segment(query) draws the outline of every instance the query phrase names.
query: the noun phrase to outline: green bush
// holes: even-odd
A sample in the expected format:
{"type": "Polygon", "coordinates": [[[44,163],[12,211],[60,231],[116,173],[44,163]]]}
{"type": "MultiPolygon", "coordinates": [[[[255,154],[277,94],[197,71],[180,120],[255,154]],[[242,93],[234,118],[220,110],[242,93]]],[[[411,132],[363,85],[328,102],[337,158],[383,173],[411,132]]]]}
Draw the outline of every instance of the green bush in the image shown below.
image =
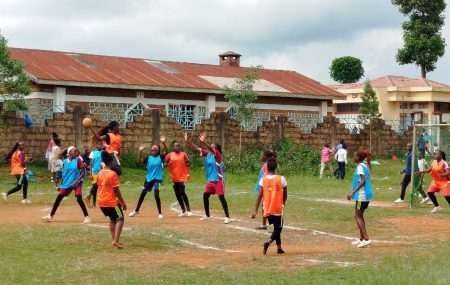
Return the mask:
{"type": "MultiPolygon", "coordinates": [[[[306,145],[296,145],[290,140],[282,140],[274,148],[277,154],[277,159],[279,166],[278,172],[285,175],[292,174],[299,174],[318,175],[321,155],[320,152],[306,145]]],[[[244,150],[239,160],[239,151],[236,149],[227,150],[223,155],[223,165],[225,173],[257,173],[260,169],[262,165],[261,158],[261,154],[266,148],[262,146],[257,146],[252,149],[244,150]]],[[[189,154],[191,169],[204,169],[204,159],[197,153],[190,151],[186,151],[189,154]]],[[[123,154],[121,158],[125,167],[134,168],[141,167],[136,164],[137,154],[133,153],[123,154]]]]}

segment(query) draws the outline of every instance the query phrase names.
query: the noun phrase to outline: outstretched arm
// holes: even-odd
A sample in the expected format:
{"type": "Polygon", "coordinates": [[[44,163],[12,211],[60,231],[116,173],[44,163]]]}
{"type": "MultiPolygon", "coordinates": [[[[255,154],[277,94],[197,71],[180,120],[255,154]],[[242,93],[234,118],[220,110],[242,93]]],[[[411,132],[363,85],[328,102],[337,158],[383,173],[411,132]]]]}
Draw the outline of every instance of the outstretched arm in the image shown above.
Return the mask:
{"type": "Polygon", "coordinates": [[[206,149],[210,152],[214,153],[214,149],[211,146],[211,145],[206,142],[206,135],[205,133],[201,133],[199,137],[199,140],[206,149]]]}
{"type": "Polygon", "coordinates": [[[426,173],[430,173],[432,169],[433,168],[429,168],[429,169],[422,171],[420,171],[416,172],[416,175],[425,174],[426,173]]]}
{"type": "Polygon", "coordinates": [[[97,134],[93,128],[94,127],[89,127],[89,128],[91,131],[95,139],[100,141],[104,141],[106,139],[106,135],[100,136],[97,134]]]}

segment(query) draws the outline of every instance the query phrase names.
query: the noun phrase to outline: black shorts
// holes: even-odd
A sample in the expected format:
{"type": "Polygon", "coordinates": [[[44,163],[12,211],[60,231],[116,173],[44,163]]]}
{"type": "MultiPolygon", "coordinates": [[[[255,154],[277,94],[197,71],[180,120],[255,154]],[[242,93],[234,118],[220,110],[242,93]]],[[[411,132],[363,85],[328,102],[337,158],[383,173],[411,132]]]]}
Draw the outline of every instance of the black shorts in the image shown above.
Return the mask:
{"type": "Polygon", "coordinates": [[[269,223],[269,224],[274,226],[275,227],[283,228],[283,218],[284,217],[280,216],[269,215],[268,217],[267,215],[267,220],[269,223]]]}
{"type": "Polygon", "coordinates": [[[160,180],[153,180],[149,182],[145,181],[144,183],[143,190],[147,191],[145,192],[150,192],[154,189],[155,190],[159,190],[159,183],[163,182],[160,180]]]}
{"type": "Polygon", "coordinates": [[[119,221],[124,221],[124,217],[122,209],[120,205],[119,205],[115,207],[100,207],[105,216],[110,218],[110,222],[115,223],[119,221]]]}
{"type": "Polygon", "coordinates": [[[369,205],[369,201],[356,201],[355,208],[356,209],[361,210],[363,211],[367,209],[369,205]]]}

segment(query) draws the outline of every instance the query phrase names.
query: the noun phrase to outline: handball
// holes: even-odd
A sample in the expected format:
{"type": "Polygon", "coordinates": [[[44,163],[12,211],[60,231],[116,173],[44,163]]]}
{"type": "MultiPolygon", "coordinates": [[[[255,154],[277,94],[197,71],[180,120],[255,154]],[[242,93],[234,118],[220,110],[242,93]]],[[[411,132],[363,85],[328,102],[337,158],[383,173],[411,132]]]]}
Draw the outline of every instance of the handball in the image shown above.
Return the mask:
{"type": "Polygon", "coordinates": [[[84,128],[90,128],[92,125],[92,120],[89,118],[84,118],[82,123],[84,128]]]}

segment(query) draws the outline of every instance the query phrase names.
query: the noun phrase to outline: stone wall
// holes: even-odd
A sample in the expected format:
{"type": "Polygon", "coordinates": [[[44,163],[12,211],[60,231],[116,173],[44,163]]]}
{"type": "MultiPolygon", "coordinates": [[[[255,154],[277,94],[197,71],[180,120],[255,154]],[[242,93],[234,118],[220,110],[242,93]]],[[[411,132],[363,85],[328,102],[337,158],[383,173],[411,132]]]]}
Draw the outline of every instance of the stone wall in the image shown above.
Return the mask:
{"type": "MultiPolygon", "coordinates": [[[[46,127],[25,127],[23,119],[16,118],[15,113],[10,113],[5,115],[0,131],[1,138],[0,145],[0,153],[5,154],[19,139],[26,142],[28,151],[36,160],[43,160],[45,151],[52,132],[58,133],[63,142],[63,146],[76,145],[82,150],[90,148],[92,135],[87,130],[83,128],[81,123],[84,117],[89,116],[93,119],[95,130],[99,129],[105,125],[99,118],[85,113],[86,109],[80,106],[74,108],[72,112],[63,114],[55,114],[54,120],[48,120],[46,127]]],[[[363,129],[359,135],[352,134],[333,117],[326,117],[323,122],[313,129],[310,134],[301,133],[294,123],[290,122],[283,116],[278,116],[260,126],[257,132],[242,132],[242,148],[248,148],[257,145],[272,146],[284,138],[292,139],[296,144],[306,144],[320,150],[324,143],[336,144],[340,139],[345,139],[349,151],[352,152],[357,149],[369,149],[369,136],[368,131],[363,129]]],[[[157,142],[160,135],[165,135],[170,143],[173,140],[181,141],[184,133],[180,124],[176,123],[175,119],[164,116],[159,109],[150,109],[145,111],[144,115],[134,117],[134,122],[128,123],[127,127],[121,131],[124,139],[123,146],[124,152],[136,152],[140,144],[145,143],[149,144],[157,142]]],[[[190,131],[191,135],[195,136],[200,132],[207,133],[209,141],[221,143],[224,149],[238,148],[240,128],[237,122],[229,118],[226,113],[212,113],[210,118],[203,121],[201,125],[197,125],[195,131],[190,131]]],[[[376,155],[389,155],[404,151],[406,144],[412,140],[412,131],[408,130],[405,134],[400,136],[388,126],[382,122],[377,129],[373,131],[372,152],[376,155]]]]}

